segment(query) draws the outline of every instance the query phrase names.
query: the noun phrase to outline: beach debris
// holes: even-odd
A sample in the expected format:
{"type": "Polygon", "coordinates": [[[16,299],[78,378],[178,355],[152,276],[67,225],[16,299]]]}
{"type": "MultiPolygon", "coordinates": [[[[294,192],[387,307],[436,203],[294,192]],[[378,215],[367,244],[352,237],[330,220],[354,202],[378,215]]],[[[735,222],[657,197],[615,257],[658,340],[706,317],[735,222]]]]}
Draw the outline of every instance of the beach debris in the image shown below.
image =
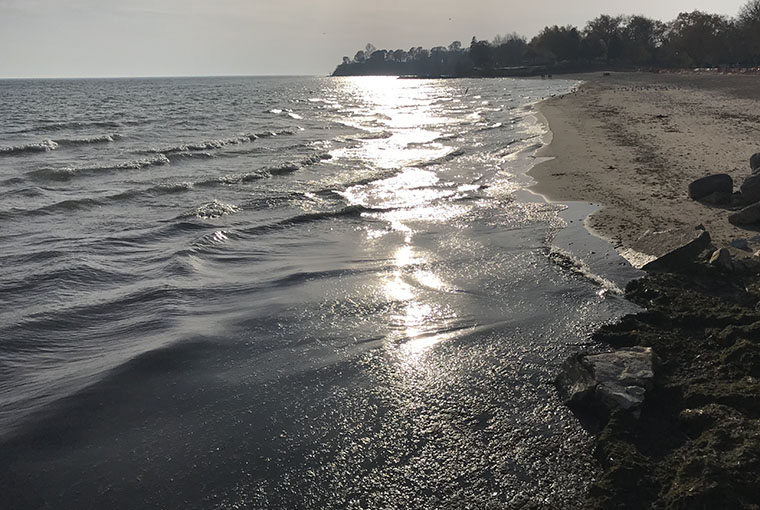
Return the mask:
{"type": "Polygon", "coordinates": [[[621,255],[629,261],[635,268],[647,271],[670,270],[677,271],[692,262],[703,251],[709,246],[711,239],[709,234],[702,225],[695,227],[684,227],[671,229],[663,231],[655,231],[647,230],[638,240],[633,243],[630,248],[622,251],[621,255]]]}
{"type": "Polygon", "coordinates": [[[733,213],[728,216],[728,221],[732,224],[738,226],[750,226],[760,224],[760,201],[747,206],[740,210],[733,213]]]}
{"type": "Polygon", "coordinates": [[[629,413],[638,419],[647,391],[653,387],[655,369],[658,359],[651,347],[636,346],[606,353],[596,354],[585,352],[577,353],[565,361],[559,374],[555,380],[555,384],[564,403],[574,411],[585,425],[592,428],[601,428],[612,414],[620,411],[629,413]]]}
{"type": "Polygon", "coordinates": [[[742,201],[747,204],[752,204],[760,201],[760,174],[756,173],[747,177],[746,177],[740,187],[742,201]]]}
{"type": "Polygon", "coordinates": [[[729,272],[733,270],[733,264],[732,257],[730,251],[726,248],[720,248],[712,253],[711,258],[710,256],[709,264],[715,267],[724,271],[729,272]]]}
{"type": "Polygon", "coordinates": [[[752,171],[753,174],[757,173],[760,169],[760,152],[752,155],[750,159],[750,167],[752,171]]]}
{"type": "Polygon", "coordinates": [[[706,176],[696,180],[690,183],[688,187],[688,192],[691,199],[698,200],[716,193],[726,194],[730,197],[733,192],[733,180],[730,175],[723,173],[706,176]]]}

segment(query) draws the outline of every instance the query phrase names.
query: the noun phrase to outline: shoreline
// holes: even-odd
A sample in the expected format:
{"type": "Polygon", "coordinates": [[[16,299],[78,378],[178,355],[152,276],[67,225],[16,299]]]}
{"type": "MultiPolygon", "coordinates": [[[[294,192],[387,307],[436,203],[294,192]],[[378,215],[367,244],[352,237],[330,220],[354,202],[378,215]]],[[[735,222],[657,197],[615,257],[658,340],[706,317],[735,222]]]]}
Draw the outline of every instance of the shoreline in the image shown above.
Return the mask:
{"type": "MultiPolygon", "coordinates": [[[[699,257],[662,272],[651,272],[627,283],[625,297],[645,310],[599,328],[590,338],[612,349],[650,348],[658,361],[653,366],[654,378],[637,415],[623,409],[610,412],[595,433],[596,455],[602,475],[593,482],[585,507],[592,509],[645,508],[726,508],[758,509],[756,497],[760,489],[760,367],[760,262],[752,256],[760,241],[757,232],[737,228],[726,221],[730,210],[692,201],[686,192],[689,182],[709,174],[729,172],[737,187],[749,173],[749,157],[760,148],[760,117],[752,114],[760,104],[758,79],[689,75],[622,74],[614,76],[579,76],[586,82],[575,92],[539,103],[537,118],[548,126],[547,144],[536,153],[541,160],[528,173],[537,183],[529,189],[550,201],[567,202],[575,199],[602,206],[583,221],[591,234],[610,241],[621,255],[646,231],[704,225],[719,248],[741,239],[750,249],[729,248],[735,261],[723,266],[706,263],[715,247],[708,247],[699,257]]],[[[566,400],[581,421],[594,410],[566,400]]]]}

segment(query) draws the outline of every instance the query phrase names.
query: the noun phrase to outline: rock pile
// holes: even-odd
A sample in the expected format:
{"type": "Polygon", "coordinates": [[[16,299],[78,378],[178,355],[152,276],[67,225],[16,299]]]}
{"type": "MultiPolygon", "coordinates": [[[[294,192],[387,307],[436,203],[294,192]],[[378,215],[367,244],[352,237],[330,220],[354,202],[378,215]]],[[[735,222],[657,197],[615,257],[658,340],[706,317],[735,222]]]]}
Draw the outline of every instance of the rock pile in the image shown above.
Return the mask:
{"type": "Polygon", "coordinates": [[[744,227],[749,226],[760,226],[760,153],[756,153],[750,157],[751,174],[744,179],[737,192],[733,192],[733,180],[729,175],[724,173],[711,175],[698,179],[689,184],[688,191],[690,198],[712,204],[741,208],[729,215],[729,222],[735,225],[744,227]]]}

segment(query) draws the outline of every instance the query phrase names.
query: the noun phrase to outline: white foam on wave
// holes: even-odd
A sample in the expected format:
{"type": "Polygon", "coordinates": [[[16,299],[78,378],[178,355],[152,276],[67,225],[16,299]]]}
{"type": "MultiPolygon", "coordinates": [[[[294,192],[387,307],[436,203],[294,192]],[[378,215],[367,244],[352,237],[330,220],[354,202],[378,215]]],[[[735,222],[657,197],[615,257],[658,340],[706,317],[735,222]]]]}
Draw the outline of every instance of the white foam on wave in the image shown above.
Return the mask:
{"type": "Polygon", "coordinates": [[[0,148],[0,155],[12,155],[36,152],[46,152],[55,150],[59,147],[58,143],[50,139],[46,139],[41,142],[23,145],[0,148]]]}
{"type": "Polygon", "coordinates": [[[212,219],[238,212],[240,209],[238,206],[221,202],[215,199],[213,201],[205,203],[198,207],[193,211],[192,215],[202,219],[212,219]]]}

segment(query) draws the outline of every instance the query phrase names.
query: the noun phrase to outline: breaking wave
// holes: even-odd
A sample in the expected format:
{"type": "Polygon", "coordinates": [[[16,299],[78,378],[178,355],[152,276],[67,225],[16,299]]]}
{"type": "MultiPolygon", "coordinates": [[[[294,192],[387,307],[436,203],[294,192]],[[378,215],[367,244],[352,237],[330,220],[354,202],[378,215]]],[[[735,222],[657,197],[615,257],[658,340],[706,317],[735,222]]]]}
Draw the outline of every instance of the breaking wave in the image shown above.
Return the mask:
{"type": "Polygon", "coordinates": [[[156,149],[150,149],[145,152],[153,154],[159,153],[166,155],[182,155],[195,152],[217,150],[230,145],[238,145],[250,143],[258,139],[286,135],[292,135],[296,133],[291,130],[281,130],[277,132],[273,131],[257,133],[243,134],[233,137],[221,139],[187,143],[156,149]]]}
{"type": "Polygon", "coordinates": [[[72,146],[93,144],[106,143],[111,143],[121,138],[121,135],[114,133],[84,138],[62,139],[53,140],[47,139],[40,142],[8,147],[0,148],[0,155],[17,155],[29,153],[35,153],[52,151],[57,149],[62,146],[72,146]]]}
{"type": "Polygon", "coordinates": [[[44,140],[43,142],[27,144],[23,145],[0,148],[0,155],[16,155],[30,153],[48,152],[58,148],[59,144],[52,140],[44,140]]]}
{"type": "Polygon", "coordinates": [[[154,157],[128,161],[112,165],[100,166],[71,167],[57,168],[47,168],[34,171],[27,175],[39,180],[63,181],[83,175],[102,172],[125,170],[134,170],[157,166],[161,166],[170,164],[170,160],[163,154],[159,154],[154,157]]]}

